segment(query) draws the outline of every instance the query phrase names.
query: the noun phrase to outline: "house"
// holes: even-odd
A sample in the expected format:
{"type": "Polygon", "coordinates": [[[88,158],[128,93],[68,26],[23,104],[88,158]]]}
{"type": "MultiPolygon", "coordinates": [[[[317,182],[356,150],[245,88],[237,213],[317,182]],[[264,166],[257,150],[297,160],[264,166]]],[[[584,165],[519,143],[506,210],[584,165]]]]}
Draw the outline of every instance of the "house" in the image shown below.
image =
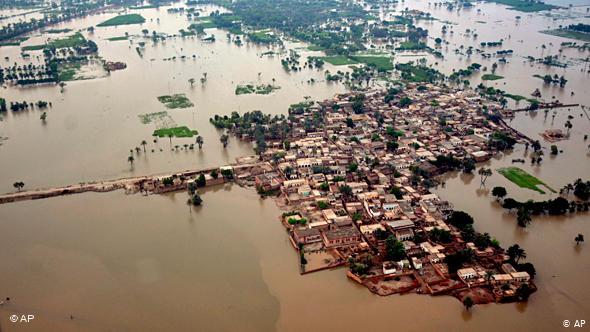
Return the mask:
{"type": "Polygon", "coordinates": [[[466,280],[475,278],[477,275],[476,271],[472,268],[463,268],[465,269],[461,269],[457,270],[457,274],[459,278],[465,281],[466,280]]]}
{"type": "Polygon", "coordinates": [[[296,228],[293,233],[293,237],[295,241],[299,244],[306,244],[318,242],[321,242],[322,240],[321,234],[318,228],[307,228],[299,229],[301,228],[296,228]]]}
{"type": "Polygon", "coordinates": [[[493,284],[498,285],[508,284],[508,283],[512,282],[513,279],[511,275],[509,274],[495,274],[492,276],[492,280],[493,284]]]}
{"type": "Polygon", "coordinates": [[[418,258],[414,257],[412,257],[412,265],[413,265],[415,269],[421,269],[423,267],[422,263],[418,258]]]}
{"type": "Polygon", "coordinates": [[[490,154],[484,151],[475,151],[471,153],[471,155],[476,162],[483,162],[490,159],[491,158],[490,154]]]}
{"type": "Polygon", "coordinates": [[[384,275],[392,274],[396,273],[396,266],[393,262],[387,261],[388,262],[383,262],[382,268],[383,272],[384,275]]]}
{"type": "Polygon", "coordinates": [[[353,226],[344,226],[340,227],[333,227],[323,232],[323,240],[326,247],[335,247],[351,245],[359,243],[361,240],[361,235],[359,231],[353,226]]]}
{"type": "Polygon", "coordinates": [[[516,272],[510,273],[510,275],[513,279],[514,281],[519,282],[528,282],[530,279],[530,275],[526,272],[522,271],[524,272],[516,272]]]}

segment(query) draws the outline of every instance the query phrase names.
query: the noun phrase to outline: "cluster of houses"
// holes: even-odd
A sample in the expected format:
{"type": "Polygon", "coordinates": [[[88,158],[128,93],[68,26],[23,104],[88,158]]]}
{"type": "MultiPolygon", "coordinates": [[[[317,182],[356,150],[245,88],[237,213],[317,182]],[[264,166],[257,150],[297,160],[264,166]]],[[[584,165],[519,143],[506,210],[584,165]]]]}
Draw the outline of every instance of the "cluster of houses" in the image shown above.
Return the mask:
{"type": "Polygon", "coordinates": [[[489,159],[494,152],[488,142],[495,132],[510,132],[500,123],[490,121],[489,115],[500,111],[501,105],[485,99],[473,91],[429,85],[409,86],[390,102],[385,101],[386,90],[365,93],[361,109],[354,103],[355,95],[346,94],[312,105],[301,114],[291,114],[288,120],[292,129],[287,141],[272,141],[260,156],[243,159],[238,165],[258,165],[235,174],[238,179],[248,180],[263,194],[269,193],[277,196],[289,211],[282,216],[282,223],[288,228],[293,245],[302,255],[302,273],[359,261],[368,256],[372,264],[365,275],[354,275],[360,282],[368,275],[372,280],[411,275],[418,281],[415,286],[428,289],[447,290],[484,285],[495,287],[508,284],[514,287],[503,287],[500,297],[514,291],[520,283],[530,283],[528,272],[520,272],[505,266],[506,257],[502,249],[493,247],[481,248],[463,240],[460,231],[446,222],[453,207],[428,190],[428,181],[436,181],[435,176],[448,170],[437,163],[437,157],[444,156],[460,161],[480,162],[489,159]],[[445,262],[446,255],[470,248],[476,257],[473,262],[451,274],[445,262]],[[387,259],[389,237],[403,245],[403,256],[393,261],[387,259]],[[313,252],[336,252],[339,259],[313,263],[313,252]],[[450,234],[450,241],[439,243],[429,234],[435,230],[450,234]],[[323,118],[323,123],[310,129],[308,119],[323,118]],[[400,106],[395,102],[401,98],[410,98],[410,105],[400,106]]]}

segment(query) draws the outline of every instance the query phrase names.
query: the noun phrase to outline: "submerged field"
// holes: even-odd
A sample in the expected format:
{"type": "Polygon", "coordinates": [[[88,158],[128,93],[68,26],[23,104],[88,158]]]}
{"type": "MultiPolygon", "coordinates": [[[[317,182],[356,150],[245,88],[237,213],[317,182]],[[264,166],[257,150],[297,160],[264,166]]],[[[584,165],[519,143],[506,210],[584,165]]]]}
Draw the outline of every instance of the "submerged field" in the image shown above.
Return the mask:
{"type": "Polygon", "coordinates": [[[590,33],[586,33],[572,30],[568,29],[556,29],[552,30],[545,30],[540,32],[550,35],[556,36],[573,39],[582,41],[586,42],[590,42],[590,33]]]}
{"type": "Polygon", "coordinates": [[[159,96],[158,99],[160,102],[164,104],[167,108],[171,109],[182,108],[186,108],[194,106],[194,104],[183,94],[175,94],[173,95],[169,95],[159,96]]]}
{"type": "Polygon", "coordinates": [[[506,168],[501,168],[496,171],[501,174],[506,178],[520,187],[530,189],[538,192],[545,195],[545,191],[539,188],[539,186],[543,186],[552,192],[556,191],[550,187],[536,177],[517,167],[508,167],[506,168]]]}

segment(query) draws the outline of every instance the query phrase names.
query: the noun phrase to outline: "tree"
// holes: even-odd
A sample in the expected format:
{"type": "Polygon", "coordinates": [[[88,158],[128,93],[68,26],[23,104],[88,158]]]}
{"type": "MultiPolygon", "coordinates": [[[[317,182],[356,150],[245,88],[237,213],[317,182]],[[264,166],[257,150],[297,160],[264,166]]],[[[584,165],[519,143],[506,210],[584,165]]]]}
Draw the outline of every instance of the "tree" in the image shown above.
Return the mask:
{"type": "Polygon", "coordinates": [[[492,170],[488,168],[488,169],[482,167],[482,168],[479,169],[478,173],[480,176],[481,185],[485,185],[485,183],[488,177],[492,175],[492,170]]]}
{"type": "Polygon", "coordinates": [[[199,135],[199,136],[196,137],[196,144],[198,144],[199,148],[200,149],[201,149],[204,142],[204,141],[203,137],[199,135]]]}
{"type": "Polygon", "coordinates": [[[146,151],[147,140],[146,142],[146,140],[142,140],[141,144],[143,148],[145,154],[146,151]]]}
{"type": "Polygon", "coordinates": [[[527,256],[525,250],[521,248],[518,244],[514,244],[507,249],[507,255],[509,256],[509,260],[514,263],[519,263],[517,262],[521,259],[525,259],[527,256]]]}
{"type": "Polygon", "coordinates": [[[190,78],[188,81],[191,87],[193,86],[196,80],[194,78],[190,78]]]}
{"type": "Polygon", "coordinates": [[[223,134],[220,138],[220,142],[222,143],[224,148],[226,148],[228,144],[228,142],[229,136],[227,134],[223,134]]]}
{"type": "Polygon", "coordinates": [[[201,205],[203,200],[202,199],[196,192],[187,202],[187,204],[191,204],[194,206],[199,206],[201,205]]]}
{"type": "Polygon", "coordinates": [[[172,139],[173,135],[174,134],[170,133],[166,136],[168,136],[170,143],[171,148],[172,146],[172,139]]]}
{"type": "Polygon", "coordinates": [[[351,187],[347,185],[342,185],[344,186],[340,186],[339,191],[345,196],[352,196],[352,192],[353,192],[351,187]]]}
{"type": "Polygon", "coordinates": [[[17,191],[19,191],[20,192],[25,185],[24,182],[18,181],[13,184],[13,187],[17,189],[17,191]]]}
{"type": "Polygon", "coordinates": [[[522,283],[516,291],[516,295],[521,301],[525,301],[528,300],[529,295],[530,297],[531,291],[530,286],[526,283],[522,283]]]}
{"type": "Polygon", "coordinates": [[[47,113],[45,112],[43,112],[40,117],[40,119],[44,122],[46,121],[47,117],[47,113]]]}
{"type": "Polygon", "coordinates": [[[206,180],[204,174],[201,173],[197,179],[196,183],[197,187],[204,187],[206,184],[206,180]]]}
{"type": "Polygon", "coordinates": [[[498,200],[504,198],[507,194],[507,192],[505,188],[500,186],[497,186],[492,189],[492,194],[495,198],[496,196],[498,200]]]}
{"type": "Polygon", "coordinates": [[[134,160],[134,158],[131,154],[129,157],[128,155],[127,161],[133,166],[135,158],[134,160]]]}
{"type": "Polygon", "coordinates": [[[475,168],[475,162],[474,160],[470,158],[466,158],[463,162],[463,172],[469,174],[471,174],[475,168]]]}
{"type": "Polygon", "coordinates": [[[569,134],[570,131],[573,126],[571,122],[569,121],[571,120],[567,120],[565,123],[565,125],[564,125],[567,130],[567,134],[569,134]]]}
{"type": "Polygon", "coordinates": [[[524,207],[520,207],[517,212],[517,222],[520,227],[526,227],[532,220],[530,215],[530,211],[528,209],[524,207]]]}
{"type": "Polygon", "coordinates": [[[575,238],[574,240],[576,241],[576,245],[580,245],[579,244],[584,242],[584,235],[582,234],[578,234],[575,238]]]}
{"type": "Polygon", "coordinates": [[[463,300],[463,304],[467,311],[468,311],[473,307],[474,303],[471,297],[465,297],[463,300]]]}
{"type": "Polygon", "coordinates": [[[386,240],[386,259],[392,261],[398,261],[402,260],[405,256],[405,249],[403,243],[402,243],[396,239],[393,235],[390,235],[386,240]]]}
{"type": "Polygon", "coordinates": [[[456,227],[460,229],[464,229],[468,227],[474,223],[474,219],[468,214],[466,212],[460,211],[453,211],[447,220],[447,222],[456,227]]]}

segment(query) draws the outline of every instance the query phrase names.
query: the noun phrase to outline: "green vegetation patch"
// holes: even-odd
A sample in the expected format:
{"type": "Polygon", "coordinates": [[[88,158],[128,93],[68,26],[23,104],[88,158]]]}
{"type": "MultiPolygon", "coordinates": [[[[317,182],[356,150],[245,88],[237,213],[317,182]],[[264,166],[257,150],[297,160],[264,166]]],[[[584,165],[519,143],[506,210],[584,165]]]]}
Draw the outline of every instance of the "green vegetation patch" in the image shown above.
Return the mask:
{"type": "Polygon", "coordinates": [[[249,33],[247,35],[251,41],[261,44],[270,44],[279,41],[278,37],[275,35],[265,30],[261,31],[257,31],[249,33]]]}
{"type": "Polygon", "coordinates": [[[176,94],[172,95],[166,95],[157,97],[160,102],[164,104],[167,108],[171,109],[182,108],[188,108],[194,106],[194,104],[183,94],[176,94]]]}
{"type": "Polygon", "coordinates": [[[81,63],[69,63],[65,64],[65,63],[58,66],[58,81],[71,81],[76,80],[76,74],[80,71],[81,67],[81,63]]]}
{"type": "Polygon", "coordinates": [[[107,38],[108,41],[119,41],[128,40],[128,36],[117,36],[119,37],[115,37],[107,38]]]}
{"type": "Polygon", "coordinates": [[[509,7],[509,9],[525,12],[535,12],[555,9],[560,7],[557,6],[550,5],[542,2],[531,1],[521,0],[485,0],[487,1],[505,5],[509,7]]]}
{"type": "Polygon", "coordinates": [[[87,43],[87,41],[81,33],[78,32],[73,35],[58,39],[52,40],[47,43],[48,47],[57,49],[62,48],[71,48],[85,46],[87,43]]]}
{"type": "Polygon", "coordinates": [[[166,128],[162,128],[158,129],[153,132],[153,136],[156,136],[161,138],[166,137],[193,137],[194,135],[198,135],[198,131],[189,129],[187,126],[180,126],[178,127],[166,128]]]}
{"type": "Polygon", "coordinates": [[[45,47],[45,45],[30,45],[22,47],[21,46],[21,50],[24,51],[32,51],[43,50],[45,47]]]}
{"type": "Polygon", "coordinates": [[[318,59],[322,60],[336,66],[345,65],[357,64],[357,62],[345,56],[339,55],[335,56],[330,56],[318,57],[318,59]]]}
{"type": "Polygon", "coordinates": [[[517,167],[509,167],[505,168],[501,168],[497,170],[497,171],[510,181],[522,188],[530,189],[538,192],[545,195],[545,191],[541,190],[538,186],[543,186],[550,190],[551,192],[555,193],[555,190],[550,187],[536,177],[517,167]]]}
{"type": "Polygon", "coordinates": [[[433,82],[442,75],[435,69],[424,66],[416,66],[410,63],[403,64],[399,63],[394,67],[401,72],[401,78],[407,81],[412,82],[433,82]]]}
{"type": "Polygon", "coordinates": [[[492,74],[485,74],[480,78],[483,80],[499,80],[504,78],[503,76],[492,74]]]}
{"type": "Polygon", "coordinates": [[[321,51],[325,50],[325,48],[321,46],[315,45],[311,45],[306,48],[310,51],[321,51]]]}
{"type": "Polygon", "coordinates": [[[46,33],[53,34],[67,33],[72,31],[72,29],[66,28],[62,29],[53,29],[45,30],[46,33]]]}
{"type": "Polygon", "coordinates": [[[390,57],[380,56],[351,56],[350,58],[356,62],[363,63],[369,66],[374,66],[380,72],[389,71],[394,68],[390,57]]]}
{"type": "Polygon", "coordinates": [[[248,94],[259,94],[266,95],[271,93],[275,90],[281,89],[279,88],[281,87],[275,85],[267,84],[256,85],[256,86],[252,84],[248,84],[244,85],[238,85],[235,90],[235,94],[237,95],[248,94]]]}
{"type": "Polygon", "coordinates": [[[506,93],[505,92],[504,97],[512,99],[516,101],[526,100],[527,101],[531,103],[539,103],[539,101],[537,99],[533,98],[529,98],[519,95],[518,95],[506,93]]]}
{"type": "Polygon", "coordinates": [[[103,27],[123,25],[137,24],[141,24],[145,22],[145,18],[138,14],[127,14],[123,15],[120,15],[112,18],[97,25],[99,27],[103,27]]]}
{"type": "Polygon", "coordinates": [[[587,42],[590,42],[590,33],[586,33],[577,31],[575,31],[568,29],[555,29],[553,30],[547,30],[541,31],[542,33],[561,37],[579,40],[587,42]]]}
{"type": "Polygon", "coordinates": [[[419,50],[426,50],[430,48],[424,43],[422,42],[405,41],[407,42],[402,42],[398,48],[395,49],[402,51],[419,50]]]}

